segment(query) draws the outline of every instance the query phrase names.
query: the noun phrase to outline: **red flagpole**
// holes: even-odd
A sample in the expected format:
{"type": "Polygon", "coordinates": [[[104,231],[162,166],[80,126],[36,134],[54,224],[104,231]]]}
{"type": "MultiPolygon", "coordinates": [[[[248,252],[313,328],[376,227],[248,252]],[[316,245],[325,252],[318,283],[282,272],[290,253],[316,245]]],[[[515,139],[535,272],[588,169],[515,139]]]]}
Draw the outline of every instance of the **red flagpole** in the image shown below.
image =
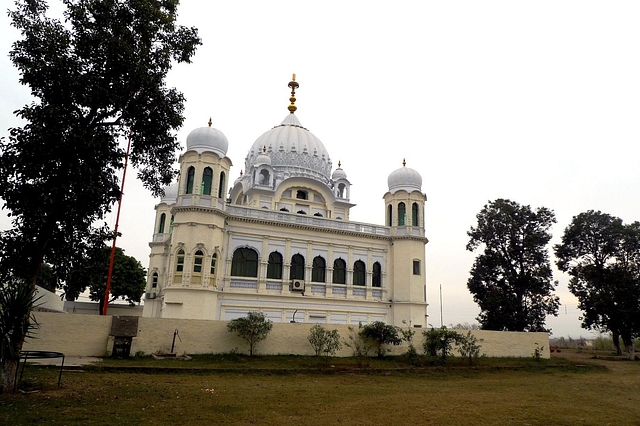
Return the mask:
{"type": "Polygon", "coordinates": [[[127,149],[125,156],[125,160],[122,180],[120,197],[118,202],[118,206],[112,246],[111,250],[107,281],[102,312],[101,315],[107,315],[110,291],[114,262],[116,246],[116,242],[118,231],[120,212],[124,191],[124,187],[131,143],[132,128],[130,128],[127,149]]]}

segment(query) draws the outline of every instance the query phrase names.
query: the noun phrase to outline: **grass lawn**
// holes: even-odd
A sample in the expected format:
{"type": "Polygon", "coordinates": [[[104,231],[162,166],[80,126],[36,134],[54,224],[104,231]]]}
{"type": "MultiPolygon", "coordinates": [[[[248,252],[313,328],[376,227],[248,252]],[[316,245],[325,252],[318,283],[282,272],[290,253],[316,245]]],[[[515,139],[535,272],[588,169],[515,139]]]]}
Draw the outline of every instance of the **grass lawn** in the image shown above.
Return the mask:
{"type": "Polygon", "coordinates": [[[308,357],[199,357],[190,361],[140,359],[123,361],[109,360],[95,368],[64,373],[62,387],[56,387],[57,372],[55,368],[28,368],[24,375],[39,392],[0,396],[0,425],[95,425],[194,425],[207,424],[244,425],[403,425],[407,424],[436,425],[601,425],[640,424],[640,362],[590,359],[592,352],[567,350],[550,360],[503,360],[481,359],[478,368],[467,368],[455,359],[451,368],[431,368],[407,371],[399,360],[371,361],[368,367],[357,368],[354,359],[331,360],[333,367],[308,357]],[[128,365],[128,370],[114,368],[128,365]],[[212,366],[221,370],[206,369],[212,366]]]}

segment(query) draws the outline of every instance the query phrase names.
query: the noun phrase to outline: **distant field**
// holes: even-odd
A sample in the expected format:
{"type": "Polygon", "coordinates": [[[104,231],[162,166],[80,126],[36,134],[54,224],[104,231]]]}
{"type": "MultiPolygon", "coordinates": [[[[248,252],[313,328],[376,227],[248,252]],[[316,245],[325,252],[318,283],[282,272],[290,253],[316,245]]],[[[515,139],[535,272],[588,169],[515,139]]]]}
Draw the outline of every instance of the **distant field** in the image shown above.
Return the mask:
{"type": "Polygon", "coordinates": [[[610,352],[567,349],[548,360],[499,360],[481,359],[477,368],[466,368],[457,360],[448,367],[407,370],[400,360],[371,361],[368,367],[358,368],[355,360],[331,360],[329,365],[310,357],[275,357],[251,359],[243,357],[200,357],[191,361],[152,361],[148,359],[104,362],[105,367],[79,372],[64,372],[62,388],[56,388],[57,370],[50,368],[30,368],[25,372],[26,384],[38,392],[0,396],[0,425],[62,424],[67,425],[207,425],[214,424],[237,425],[400,425],[411,424],[430,425],[575,425],[640,424],[640,362],[592,359],[593,354],[610,357],[610,352]],[[211,366],[222,368],[222,373],[206,369],[211,366]],[[135,371],[112,368],[127,365],[135,371]],[[188,367],[179,371],[174,367],[188,367]]]}

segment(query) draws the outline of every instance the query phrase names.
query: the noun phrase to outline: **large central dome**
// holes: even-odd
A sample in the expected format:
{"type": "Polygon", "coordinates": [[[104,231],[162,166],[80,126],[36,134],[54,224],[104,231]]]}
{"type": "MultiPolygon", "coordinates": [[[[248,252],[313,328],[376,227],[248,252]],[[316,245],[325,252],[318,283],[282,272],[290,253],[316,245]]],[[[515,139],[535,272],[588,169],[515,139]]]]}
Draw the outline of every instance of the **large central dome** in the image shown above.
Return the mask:
{"type": "Polygon", "coordinates": [[[287,108],[290,112],[280,125],[276,126],[259,137],[253,144],[249,151],[245,160],[245,173],[249,175],[253,167],[259,162],[264,163],[265,155],[270,158],[270,165],[275,171],[277,180],[281,181],[293,177],[306,177],[321,181],[327,185],[330,181],[332,164],[328,152],[320,140],[305,128],[301,124],[294,114],[297,109],[295,91],[299,86],[294,75],[288,86],[291,90],[290,104],[287,108]]]}
{"type": "Polygon", "coordinates": [[[302,126],[294,114],[290,113],[279,125],[266,132],[255,141],[249,151],[245,160],[245,172],[249,173],[258,156],[263,154],[264,147],[271,160],[271,165],[276,172],[280,172],[284,174],[283,178],[298,176],[310,177],[321,180],[325,183],[329,182],[332,164],[328,153],[322,142],[314,135],[302,126]]]}

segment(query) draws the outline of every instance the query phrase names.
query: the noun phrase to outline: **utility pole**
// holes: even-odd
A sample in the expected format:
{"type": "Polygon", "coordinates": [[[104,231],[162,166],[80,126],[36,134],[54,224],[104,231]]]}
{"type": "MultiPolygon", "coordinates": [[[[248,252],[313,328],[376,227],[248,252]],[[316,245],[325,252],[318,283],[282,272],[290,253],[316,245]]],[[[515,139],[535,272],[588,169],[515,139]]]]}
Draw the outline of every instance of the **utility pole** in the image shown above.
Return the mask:
{"type": "Polygon", "coordinates": [[[440,289],[440,316],[441,328],[443,325],[443,307],[442,290],[442,286],[441,283],[439,287],[440,289]]]}

